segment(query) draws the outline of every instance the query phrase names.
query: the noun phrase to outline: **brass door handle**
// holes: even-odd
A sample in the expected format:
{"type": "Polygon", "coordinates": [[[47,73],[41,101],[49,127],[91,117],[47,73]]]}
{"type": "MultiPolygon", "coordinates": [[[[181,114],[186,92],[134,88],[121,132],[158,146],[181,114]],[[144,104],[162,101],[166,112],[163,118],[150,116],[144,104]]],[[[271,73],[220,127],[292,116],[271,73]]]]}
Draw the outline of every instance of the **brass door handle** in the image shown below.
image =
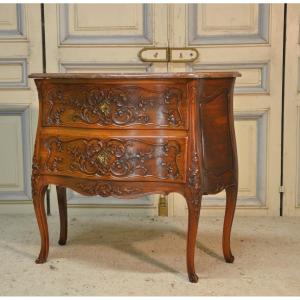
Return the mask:
{"type": "Polygon", "coordinates": [[[178,62],[182,63],[187,62],[192,62],[196,60],[199,56],[199,53],[196,48],[168,48],[170,49],[169,54],[169,61],[172,62],[178,62]]]}
{"type": "Polygon", "coordinates": [[[168,49],[170,48],[152,47],[145,47],[139,51],[138,56],[142,62],[168,62],[169,60],[169,53],[168,49]]]}
{"type": "Polygon", "coordinates": [[[199,56],[199,54],[196,48],[171,48],[165,47],[167,48],[161,47],[145,47],[139,51],[138,56],[142,62],[182,62],[180,63],[188,62],[192,62],[196,60],[199,56]]]}

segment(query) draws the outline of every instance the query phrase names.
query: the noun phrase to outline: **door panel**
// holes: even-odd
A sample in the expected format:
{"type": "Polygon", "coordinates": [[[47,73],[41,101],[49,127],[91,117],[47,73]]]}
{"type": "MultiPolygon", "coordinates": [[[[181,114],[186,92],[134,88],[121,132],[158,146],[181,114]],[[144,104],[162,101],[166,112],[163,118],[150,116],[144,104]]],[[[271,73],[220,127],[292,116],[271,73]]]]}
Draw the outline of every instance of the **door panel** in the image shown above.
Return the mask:
{"type": "MultiPolygon", "coordinates": [[[[45,4],[45,27],[47,40],[46,48],[47,72],[167,72],[167,62],[142,62],[137,54],[145,47],[168,47],[167,18],[167,4],[140,4],[45,4]]],[[[156,215],[156,201],[157,197],[151,196],[128,202],[114,199],[107,199],[99,197],[84,197],[74,192],[69,192],[70,204],[98,204],[104,207],[112,207],[111,202],[119,207],[137,207],[150,208],[156,215]]]]}
{"type": "Polygon", "coordinates": [[[299,33],[300,21],[300,4],[288,4],[287,7],[286,58],[285,79],[284,127],[284,167],[283,174],[285,190],[283,200],[283,215],[300,215],[300,140],[300,57],[299,33]]]}
{"type": "MultiPolygon", "coordinates": [[[[99,4],[83,4],[45,4],[46,59],[48,72],[166,72],[212,70],[237,70],[243,74],[236,82],[234,104],[239,162],[239,189],[238,214],[278,215],[279,210],[280,158],[280,141],[283,17],[283,4],[99,4]],[[181,47],[196,48],[200,55],[194,63],[176,62],[142,62],[137,54],[144,47],[181,47]]],[[[30,200],[30,181],[32,146],[34,141],[38,107],[36,91],[33,81],[26,78],[29,73],[42,71],[42,53],[40,4],[0,4],[0,138],[5,144],[0,151],[0,170],[10,168],[10,173],[0,175],[0,200],[30,200]]],[[[284,174],[286,190],[284,212],[297,215],[300,206],[299,161],[299,82],[299,5],[288,4],[285,109],[285,155],[284,174]]],[[[123,200],[91,198],[87,199],[70,191],[71,203],[90,203],[110,207],[112,202],[117,207],[127,207],[123,200]]],[[[224,192],[214,196],[205,197],[204,205],[206,213],[223,213],[224,192]]],[[[186,215],[185,201],[178,194],[170,195],[170,215],[186,215]]],[[[151,213],[156,211],[156,196],[127,203],[133,208],[150,208],[151,213]]],[[[180,55],[180,50],[176,50],[176,55],[180,55]]]]}
{"type": "Polygon", "coordinates": [[[167,6],[162,4],[109,4],[111,5],[101,4],[94,5],[88,4],[66,4],[62,5],[50,4],[46,4],[45,10],[47,45],[47,72],[132,72],[167,71],[167,63],[142,63],[138,56],[139,51],[144,47],[167,47],[168,43],[167,38],[167,6]],[[105,16],[105,18],[99,18],[99,14],[105,16]],[[118,14],[118,18],[111,17],[118,14]],[[52,24],[58,24],[54,27],[52,24]]]}
{"type": "MultiPolygon", "coordinates": [[[[281,106],[281,92],[282,68],[282,45],[283,33],[283,5],[255,4],[183,4],[170,6],[171,31],[170,36],[170,47],[189,47],[196,48],[200,56],[192,63],[170,63],[169,68],[171,72],[181,71],[222,70],[239,71],[243,76],[236,81],[234,100],[234,108],[239,164],[239,174],[238,213],[245,214],[261,214],[278,215],[280,203],[278,189],[280,182],[280,128],[281,106]]],[[[205,196],[203,203],[206,213],[218,213],[218,208],[225,205],[225,193],[221,193],[214,196],[205,196]]],[[[174,194],[173,215],[181,215],[186,214],[186,207],[180,195],[174,194]]],[[[223,207],[219,212],[223,214],[223,207]]]]}
{"type": "Polygon", "coordinates": [[[192,4],[188,6],[188,44],[191,45],[208,45],[217,44],[221,45],[230,44],[248,44],[267,43],[269,38],[269,5],[265,4],[192,4]]]}
{"type": "Polygon", "coordinates": [[[152,10],[152,6],[148,4],[129,4],[125,5],[113,4],[64,4],[59,6],[59,39],[61,45],[87,45],[94,44],[98,45],[113,44],[127,45],[148,44],[153,44],[153,34],[152,29],[153,23],[152,10]]]}
{"type": "Polygon", "coordinates": [[[31,200],[31,194],[30,178],[31,170],[32,145],[34,140],[37,105],[36,99],[36,89],[33,81],[26,78],[30,72],[42,72],[42,66],[41,23],[40,14],[40,4],[0,4],[0,138],[1,142],[0,157],[0,197],[1,203],[7,202],[11,203],[15,200],[31,200]]]}

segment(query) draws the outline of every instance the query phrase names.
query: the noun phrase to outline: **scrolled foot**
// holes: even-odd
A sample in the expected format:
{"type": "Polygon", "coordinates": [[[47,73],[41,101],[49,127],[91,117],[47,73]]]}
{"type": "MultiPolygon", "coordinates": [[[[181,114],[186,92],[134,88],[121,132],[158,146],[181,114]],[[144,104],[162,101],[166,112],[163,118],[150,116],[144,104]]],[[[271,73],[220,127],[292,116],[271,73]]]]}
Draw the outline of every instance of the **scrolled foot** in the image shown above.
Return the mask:
{"type": "Polygon", "coordinates": [[[62,246],[65,245],[66,245],[66,240],[60,239],[58,242],[58,244],[62,246]]]}
{"type": "Polygon", "coordinates": [[[38,257],[35,261],[36,264],[42,264],[46,262],[46,258],[44,258],[38,257]]]}
{"type": "Polygon", "coordinates": [[[196,273],[188,273],[189,281],[192,283],[197,283],[199,278],[198,277],[196,273]]]}
{"type": "Polygon", "coordinates": [[[234,257],[235,256],[231,255],[227,257],[225,257],[225,261],[228,263],[233,263],[234,261],[234,257]]]}

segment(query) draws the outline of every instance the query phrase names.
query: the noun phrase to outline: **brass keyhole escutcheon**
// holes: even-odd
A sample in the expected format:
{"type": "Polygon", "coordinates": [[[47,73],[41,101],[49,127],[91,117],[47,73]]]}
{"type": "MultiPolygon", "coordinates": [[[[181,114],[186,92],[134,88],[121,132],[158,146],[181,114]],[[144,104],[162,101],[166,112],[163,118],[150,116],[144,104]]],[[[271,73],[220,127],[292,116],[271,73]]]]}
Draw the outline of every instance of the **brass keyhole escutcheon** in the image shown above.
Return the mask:
{"type": "Polygon", "coordinates": [[[97,157],[97,160],[101,166],[106,167],[109,163],[110,157],[110,153],[104,149],[102,150],[101,150],[97,157]]]}
{"type": "Polygon", "coordinates": [[[99,106],[99,108],[101,112],[104,116],[108,116],[110,112],[110,108],[109,103],[105,102],[102,102],[99,106]]]}

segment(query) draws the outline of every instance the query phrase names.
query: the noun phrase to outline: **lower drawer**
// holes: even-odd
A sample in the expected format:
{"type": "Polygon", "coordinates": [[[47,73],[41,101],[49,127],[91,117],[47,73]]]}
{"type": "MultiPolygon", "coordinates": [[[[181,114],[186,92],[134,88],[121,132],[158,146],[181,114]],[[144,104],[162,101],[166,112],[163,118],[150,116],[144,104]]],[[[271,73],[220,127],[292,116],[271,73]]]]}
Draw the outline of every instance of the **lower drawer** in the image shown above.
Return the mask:
{"type": "Polygon", "coordinates": [[[160,180],[178,182],[185,182],[185,173],[187,141],[185,137],[129,137],[122,137],[118,136],[108,137],[103,137],[99,136],[86,138],[81,136],[47,135],[40,137],[39,143],[40,147],[39,152],[41,171],[42,174],[72,176],[84,178],[94,178],[114,180],[130,180],[147,181],[160,180]]]}

